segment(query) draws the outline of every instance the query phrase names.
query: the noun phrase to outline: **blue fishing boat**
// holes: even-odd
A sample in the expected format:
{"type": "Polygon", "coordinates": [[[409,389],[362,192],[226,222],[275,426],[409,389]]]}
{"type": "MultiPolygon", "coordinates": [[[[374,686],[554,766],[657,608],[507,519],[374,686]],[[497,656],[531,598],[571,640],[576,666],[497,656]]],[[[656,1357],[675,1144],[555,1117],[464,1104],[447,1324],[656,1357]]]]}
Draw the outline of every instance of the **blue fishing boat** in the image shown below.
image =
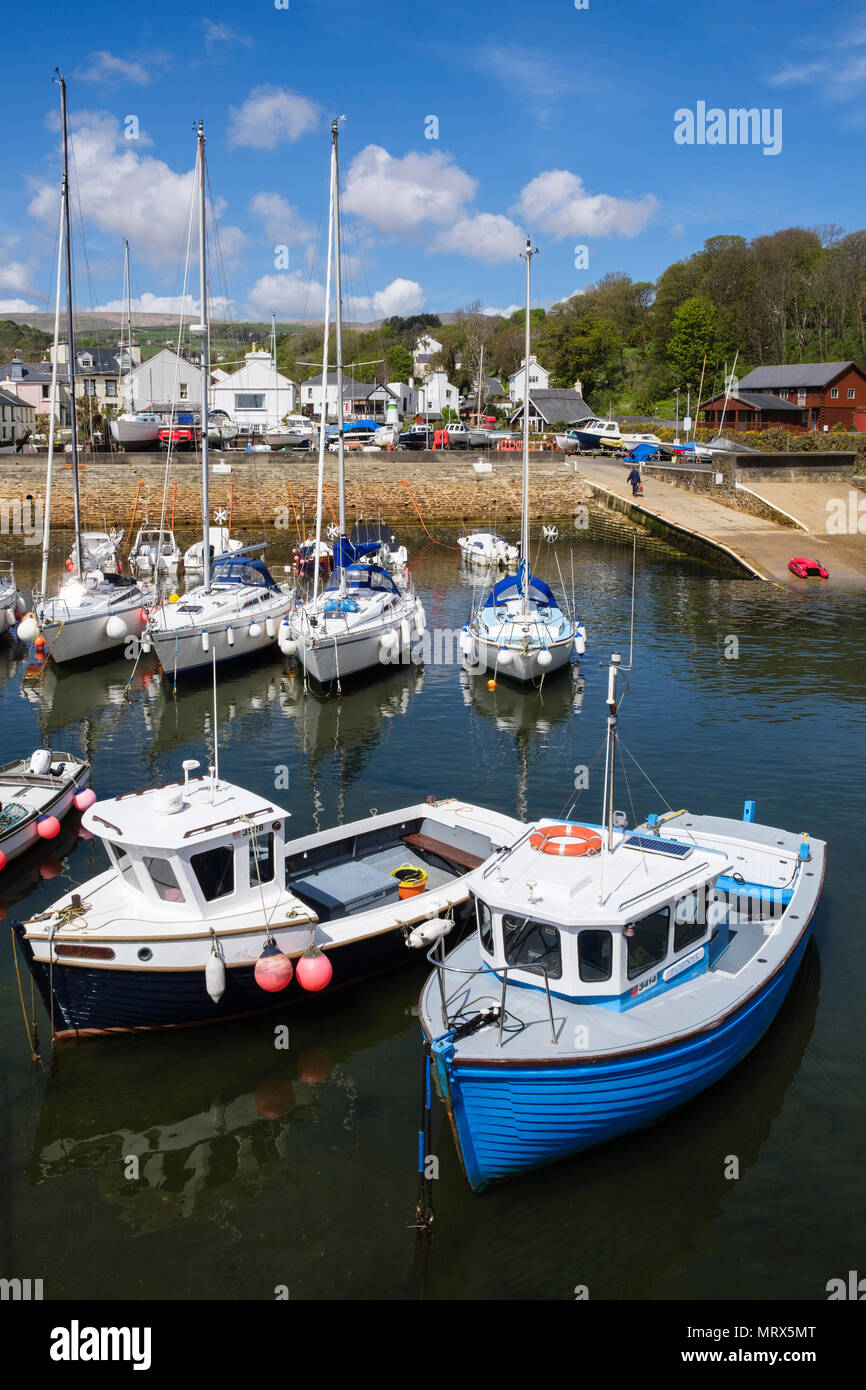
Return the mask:
{"type": "Polygon", "coordinates": [[[608,723],[602,822],[597,825],[541,819],[472,874],[467,881],[475,909],[476,931],[446,956],[440,940],[428,955],[435,967],[423,990],[419,1010],[430,1067],[446,1104],[463,1168],[473,1190],[564,1158],[659,1120],[720,1079],[745,1056],[771,1025],[799,969],[822,888],[826,847],[822,841],[756,823],[754,801],[746,801],[742,820],[681,810],[652,814],[634,829],[613,809],[619,657],[614,654],[609,668],[608,723]]]}

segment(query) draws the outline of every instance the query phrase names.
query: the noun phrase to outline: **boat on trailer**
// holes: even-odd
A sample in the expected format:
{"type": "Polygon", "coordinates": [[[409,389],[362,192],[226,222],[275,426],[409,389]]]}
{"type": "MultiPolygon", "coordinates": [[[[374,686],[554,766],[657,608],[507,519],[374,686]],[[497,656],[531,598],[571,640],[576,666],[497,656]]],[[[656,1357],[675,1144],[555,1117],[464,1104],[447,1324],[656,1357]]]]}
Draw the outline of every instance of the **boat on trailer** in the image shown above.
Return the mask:
{"type": "Polygon", "coordinates": [[[450,1116],[466,1178],[477,1193],[495,1181],[535,1169],[655,1122],[720,1079],[747,1054],[773,1022],[799,969],[823,886],[825,843],[755,822],[755,802],[746,801],[743,820],[678,811],[652,815],[630,830],[624,813],[612,811],[617,659],[610,666],[608,750],[605,777],[605,809],[600,826],[540,820],[470,877],[477,932],[446,957],[440,948],[418,1006],[429,1058],[450,1116]]]}
{"type": "Polygon", "coordinates": [[[87,789],[91,768],[87,761],[64,752],[55,753],[48,749],[37,749],[30,757],[13,761],[0,767],[0,871],[9,862],[40,841],[53,839],[60,833],[60,822],[83,793],[79,806],[83,807],[96,798],[87,789]]]}
{"type": "Polygon", "coordinates": [[[33,918],[13,924],[60,1039],[71,1040],[110,1033],[200,1025],[263,1011],[323,986],[348,984],[410,958],[406,946],[425,945],[464,916],[469,872],[524,829],[519,821],[452,798],[413,805],[294,839],[287,838],[289,813],[271,800],[210,775],[191,777],[199,763],[187,759],[182,782],[97,802],[87,811],[82,824],[105,848],[110,866],[33,918]],[[413,935],[432,915],[440,926],[413,935]],[[415,875],[407,890],[407,870],[415,875]]]}

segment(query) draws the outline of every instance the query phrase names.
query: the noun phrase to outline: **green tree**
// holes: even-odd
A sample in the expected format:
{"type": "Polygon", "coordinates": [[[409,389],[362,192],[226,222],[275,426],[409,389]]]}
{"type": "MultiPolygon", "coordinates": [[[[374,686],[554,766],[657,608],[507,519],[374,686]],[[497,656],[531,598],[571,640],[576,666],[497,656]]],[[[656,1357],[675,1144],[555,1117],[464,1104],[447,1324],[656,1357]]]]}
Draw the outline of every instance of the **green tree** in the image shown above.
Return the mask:
{"type": "Polygon", "coordinates": [[[717,310],[709,300],[698,297],[686,299],[673,316],[672,331],[667,350],[667,355],[679,382],[699,381],[704,357],[711,361],[719,354],[717,310]]]}
{"type": "Polygon", "coordinates": [[[385,352],[385,360],[386,380],[408,382],[409,377],[413,374],[413,357],[411,351],[400,343],[395,343],[387,348],[385,352]]]}

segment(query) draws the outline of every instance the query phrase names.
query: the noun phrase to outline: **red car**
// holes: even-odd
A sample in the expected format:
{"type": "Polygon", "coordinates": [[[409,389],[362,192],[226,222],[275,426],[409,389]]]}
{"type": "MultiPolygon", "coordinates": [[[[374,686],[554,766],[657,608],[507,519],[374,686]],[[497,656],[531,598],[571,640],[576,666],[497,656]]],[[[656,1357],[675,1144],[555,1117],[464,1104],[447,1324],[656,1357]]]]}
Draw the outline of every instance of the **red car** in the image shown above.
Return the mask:
{"type": "Polygon", "coordinates": [[[829,578],[829,571],[815,560],[803,557],[797,557],[790,560],[788,564],[789,569],[795,576],[803,578],[818,577],[824,579],[829,578]]]}

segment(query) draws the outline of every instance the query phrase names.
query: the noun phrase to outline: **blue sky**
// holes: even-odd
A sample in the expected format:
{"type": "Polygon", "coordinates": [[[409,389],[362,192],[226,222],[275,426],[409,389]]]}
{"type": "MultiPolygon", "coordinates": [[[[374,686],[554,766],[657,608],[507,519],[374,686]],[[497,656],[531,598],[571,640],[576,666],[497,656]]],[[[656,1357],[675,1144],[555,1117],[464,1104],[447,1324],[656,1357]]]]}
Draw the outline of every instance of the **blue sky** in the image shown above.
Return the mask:
{"type": "Polygon", "coordinates": [[[75,149],[74,181],[85,229],[87,261],[76,238],[76,296],[79,309],[111,305],[122,296],[122,238],[131,240],[134,293],[143,307],[171,311],[181,286],[197,118],[205,120],[210,183],[219,211],[219,243],[225,274],[212,276],[212,292],[231,301],[231,317],[316,318],[321,308],[330,116],[346,114],[341,136],[348,307],[352,318],[453,309],[480,299],[488,309],[507,309],[523,298],[519,249],[527,231],[542,253],[534,263],[533,300],[549,306],[614,269],[648,280],[719,232],[759,235],[792,225],[837,224],[849,231],[865,225],[861,187],[866,103],[866,18],[862,7],[846,3],[828,11],[797,0],[736,6],[612,0],[537,0],[532,4],[409,0],[383,10],[346,0],[250,1],[246,3],[59,6],[35,0],[4,15],[6,136],[0,183],[0,312],[50,307],[59,181],[56,63],[67,79],[75,149]],[[782,109],[782,150],[765,155],[760,144],[676,144],[674,112],[710,108],[782,109]],[[275,247],[289,246],[289,269],[275,267],[275,247]],[[575,247],[587,247],[589,268],[575,269],[575,247]]]}

